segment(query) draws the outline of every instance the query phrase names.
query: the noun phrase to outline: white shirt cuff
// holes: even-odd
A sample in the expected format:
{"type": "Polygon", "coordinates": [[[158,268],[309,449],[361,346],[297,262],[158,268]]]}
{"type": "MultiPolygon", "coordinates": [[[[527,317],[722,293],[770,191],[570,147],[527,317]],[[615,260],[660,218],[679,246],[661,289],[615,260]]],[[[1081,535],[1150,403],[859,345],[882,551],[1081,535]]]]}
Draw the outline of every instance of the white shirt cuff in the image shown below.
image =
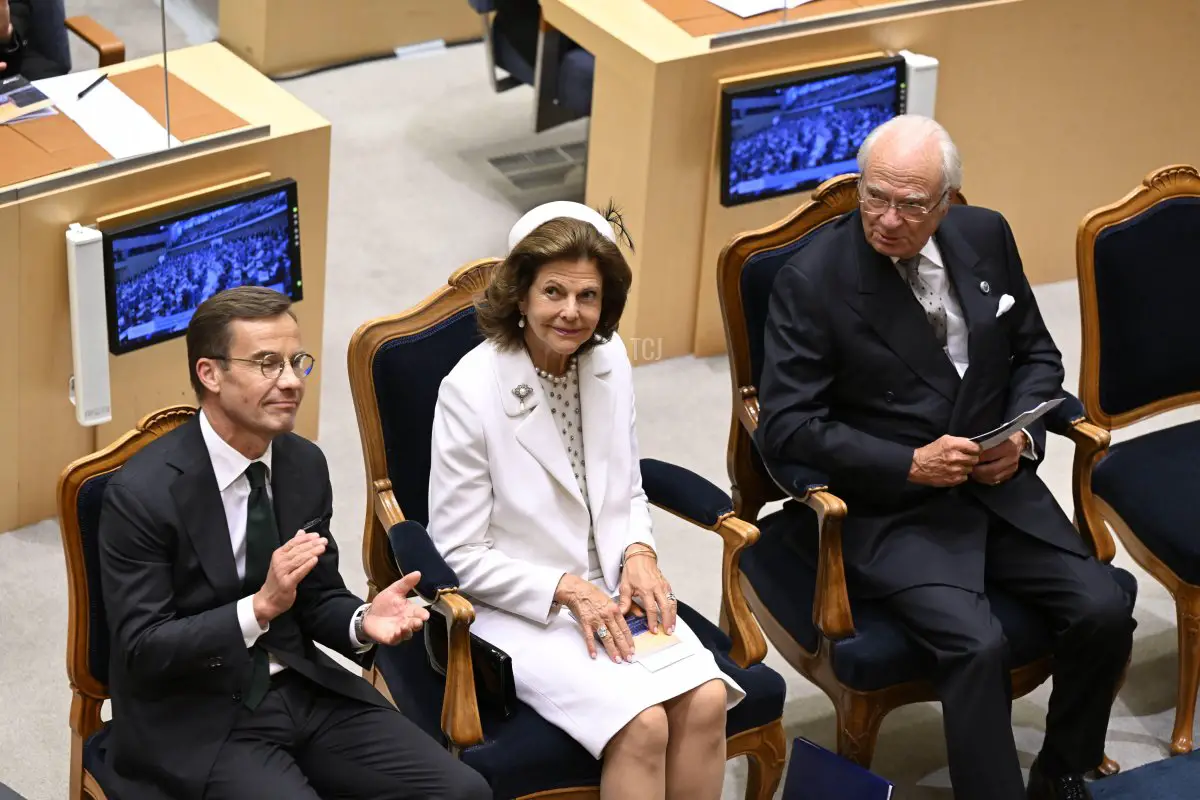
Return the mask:
{"type": "Polygon", "coordinates": [[[1026,445],[1021,454],[1022,457],[1034,461],[1038,461],[1039,458],[1034,441],[1027,430],[1021,429],[1026,441],[1026,445]]]}
{"type": "Polygon", "coordinates": [[[260,627],[253,609],[253,596],[248,596],[239,600],[236,605],[238,620],[245,644],[248,649],[254,646],[258,638],[269,630],[269,624],[265,627],[260,627]]]}
{"type": "Polygon", "coordinates": [[[352,648],[357,653],[363,653],[371,649],[374,644],[372,641],[365,644],[359,640],[355,634],[355,629],[354,621],[360,612],[365,613],[370,606],[370,603],[361,605],[351,617],[349,629],[349,636],[352,648]]]}

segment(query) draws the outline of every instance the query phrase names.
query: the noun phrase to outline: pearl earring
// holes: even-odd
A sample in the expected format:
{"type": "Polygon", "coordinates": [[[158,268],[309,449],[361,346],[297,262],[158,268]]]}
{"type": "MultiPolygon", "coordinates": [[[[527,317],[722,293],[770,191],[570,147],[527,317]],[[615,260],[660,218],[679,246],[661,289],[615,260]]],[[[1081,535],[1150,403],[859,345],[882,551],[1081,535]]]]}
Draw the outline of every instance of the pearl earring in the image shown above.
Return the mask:
{"type": "Polygon", "coordinates": [[[525,315],[522,315],[518,323],[518,327],[522,329],[526,327],[525,315]]]}

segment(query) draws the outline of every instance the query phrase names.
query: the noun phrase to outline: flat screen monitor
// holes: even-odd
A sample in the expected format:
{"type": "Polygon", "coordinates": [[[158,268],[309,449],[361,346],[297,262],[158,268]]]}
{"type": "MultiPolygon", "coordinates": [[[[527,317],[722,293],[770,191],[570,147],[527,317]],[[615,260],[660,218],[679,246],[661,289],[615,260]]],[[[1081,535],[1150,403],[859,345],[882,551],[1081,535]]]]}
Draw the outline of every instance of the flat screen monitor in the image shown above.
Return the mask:
{"type": "Polygon", "coordinates": [[[906,64],[902,55],[848,63],[822,69],[791,73],[727,86],[722,90],[721,157],[722,205],[732,206],[810,189],[834,176],[857,171],[856,157],[860,144],[875,127],[906,111],[906,64]]]}
{"type": "Polygon", "coordinates": [[[267,286],[287,295],[295,302],[302,299],[297,184],[289,179],[257,187],[124,227],[103,230],[107,310],[110,352],[119,355],[183,335],[198,304],[222,290],[243,285],[267,286]]]}

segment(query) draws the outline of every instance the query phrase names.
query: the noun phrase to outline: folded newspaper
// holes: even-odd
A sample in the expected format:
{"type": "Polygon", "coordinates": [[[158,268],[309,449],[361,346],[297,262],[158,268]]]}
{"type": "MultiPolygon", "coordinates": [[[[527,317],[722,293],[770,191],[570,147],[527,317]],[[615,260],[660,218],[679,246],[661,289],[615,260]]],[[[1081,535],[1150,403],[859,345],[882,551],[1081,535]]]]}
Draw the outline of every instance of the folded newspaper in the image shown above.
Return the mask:
{"type": "Polygon", "coordinates": [[[1023,413],[1001,426],[991,431],[971,438],[973,442],[979,443],[983,450],[987,450],[1001,443],[1017,432],[1026,428],[1038,419],[1062,403],[1063,397],[1057,399],[1046,401],[1023,413]]]}

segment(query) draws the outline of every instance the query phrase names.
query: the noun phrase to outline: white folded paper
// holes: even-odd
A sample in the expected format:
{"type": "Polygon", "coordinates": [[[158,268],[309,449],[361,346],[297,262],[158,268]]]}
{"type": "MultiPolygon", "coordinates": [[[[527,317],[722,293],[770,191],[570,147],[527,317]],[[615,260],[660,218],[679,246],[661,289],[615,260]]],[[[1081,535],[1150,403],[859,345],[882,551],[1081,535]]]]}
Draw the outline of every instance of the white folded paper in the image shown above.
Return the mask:
{"type": "Polygon", "coordinates": [[[746,18],[774,11],[795,8],[813,0],[709,0],[709,2],[741,17],[746,18]]]}
{"type": "Polygon", "coordinates": [[[1046,401],[1023,413],[1001,426],[989,432],[970,438],[974,442],[979,443],[983,450],[987,450],[1001,443],[1017,432],[1026,428],[1042,416],[1055,408],[1062,403],[1063,397],[1057,399],[1046,401]]]}

